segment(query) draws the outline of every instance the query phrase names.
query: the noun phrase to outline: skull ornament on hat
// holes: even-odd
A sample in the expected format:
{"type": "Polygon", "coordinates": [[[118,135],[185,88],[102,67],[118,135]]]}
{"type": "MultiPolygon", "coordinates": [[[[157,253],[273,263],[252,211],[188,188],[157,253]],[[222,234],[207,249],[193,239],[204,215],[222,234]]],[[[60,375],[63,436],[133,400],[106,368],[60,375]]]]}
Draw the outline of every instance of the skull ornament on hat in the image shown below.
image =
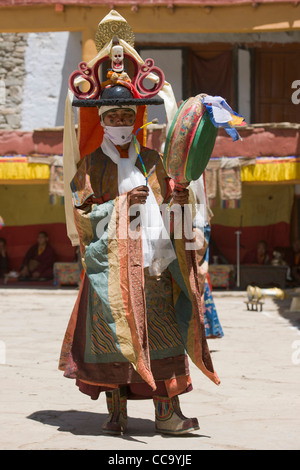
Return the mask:
{"type": "Polygon", "coordinates": [[[112,69],[113,71],[118,73],[123,72],[124,68],[124,63],[123,65],[124,58],[124,54],[123,47],[119,45],[116,45],[112,47],[112,69]]]}

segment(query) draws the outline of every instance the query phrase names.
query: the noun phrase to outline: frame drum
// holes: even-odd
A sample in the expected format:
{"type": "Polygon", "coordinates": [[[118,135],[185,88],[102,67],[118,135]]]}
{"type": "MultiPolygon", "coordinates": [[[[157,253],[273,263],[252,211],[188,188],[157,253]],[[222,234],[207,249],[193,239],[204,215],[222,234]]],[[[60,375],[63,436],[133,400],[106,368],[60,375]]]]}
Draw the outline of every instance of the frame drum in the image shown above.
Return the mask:
{"type": "Polygon", "coordinates": [[[167,135],[163,158],[163,162],[166,172],[177,184],[184,183],[188,183],[199,178],[205,170],[213,150],[218,130],[212,123],[205,105],[201,102],[200,95],[188,99],[180,106],[174,118],[171,126],[167,135]]]}

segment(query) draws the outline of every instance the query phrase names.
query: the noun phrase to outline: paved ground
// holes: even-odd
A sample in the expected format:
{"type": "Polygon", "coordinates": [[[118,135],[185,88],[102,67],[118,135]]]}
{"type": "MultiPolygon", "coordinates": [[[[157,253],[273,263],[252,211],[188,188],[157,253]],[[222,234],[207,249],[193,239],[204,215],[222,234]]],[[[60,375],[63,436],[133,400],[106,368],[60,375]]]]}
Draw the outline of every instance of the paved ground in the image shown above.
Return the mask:
{"type": "Polygon", "coordinates": [[[184,415],[198,417],[201,427],[199,431],[187,437],[163,437],[154,433],[154,412],[152,401],[132,401],[128,403],[129,427],[127,434],[122,437],[102,436],[101,427],[106,415],[106,408],[104,396],[95,402],[79,392],[71,379],[65,379],[57,367],[62,338],[77,294],[76,290],[31,290],[0,289],[0,449],[29,450],[85,450],[110,450],[114,456],[116,450],[140,450],[209,450],[300,449],[300,312],[289,312],[290,301],[275,301],[266,298],[262,312],[248,312],[244,303],[246,296],[244,292],[215,292],[215,301],[225,335],[223,339],[209,340],[215,367],[222,381],[218,388],[191,365],[194,391],[180,398],[184,415]]]}

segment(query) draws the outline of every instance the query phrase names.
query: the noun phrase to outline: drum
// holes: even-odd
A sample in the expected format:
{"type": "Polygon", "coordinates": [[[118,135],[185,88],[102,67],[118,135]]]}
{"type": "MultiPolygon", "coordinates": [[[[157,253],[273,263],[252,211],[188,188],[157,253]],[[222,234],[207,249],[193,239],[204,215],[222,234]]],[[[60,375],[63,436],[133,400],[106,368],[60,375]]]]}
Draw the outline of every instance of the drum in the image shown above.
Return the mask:
{"type": "Polygon", "coordinates": [[[168,133],[166,140],[163,159],[164,166],[167,173],[177,184],[188,183],[199,178],[205,170],[211,156],[214,146],[218,130],[211,122],[208,112],[199,95],[190,98],[183,103],[178,110],[174,118],[168,133]]]}

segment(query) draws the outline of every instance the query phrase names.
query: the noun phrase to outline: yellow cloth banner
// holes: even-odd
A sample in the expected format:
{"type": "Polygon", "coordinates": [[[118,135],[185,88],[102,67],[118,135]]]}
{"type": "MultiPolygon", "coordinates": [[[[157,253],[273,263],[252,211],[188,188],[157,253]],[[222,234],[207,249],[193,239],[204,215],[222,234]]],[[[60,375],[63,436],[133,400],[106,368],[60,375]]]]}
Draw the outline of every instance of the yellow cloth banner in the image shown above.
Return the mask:
{"type": "Polygon", "coordinates": [[[0,180],[35,180],[33,179],[45,180],[49,179],[50,175],[50,168],[48,164],[33,163],[21,162],[0,162],[0,180]]]}
{"type": "Polygon", "coordinates": [[[242,182],[276,182],[283,181],[300,180],[300,162],[298,159],[294,161],[284,162],[282,160],[278,161],[273,161],[269,163],[263,162],[265,161],[258,162],[254,165],[244,166],[241,167],[241,178],[242,182]]]}

